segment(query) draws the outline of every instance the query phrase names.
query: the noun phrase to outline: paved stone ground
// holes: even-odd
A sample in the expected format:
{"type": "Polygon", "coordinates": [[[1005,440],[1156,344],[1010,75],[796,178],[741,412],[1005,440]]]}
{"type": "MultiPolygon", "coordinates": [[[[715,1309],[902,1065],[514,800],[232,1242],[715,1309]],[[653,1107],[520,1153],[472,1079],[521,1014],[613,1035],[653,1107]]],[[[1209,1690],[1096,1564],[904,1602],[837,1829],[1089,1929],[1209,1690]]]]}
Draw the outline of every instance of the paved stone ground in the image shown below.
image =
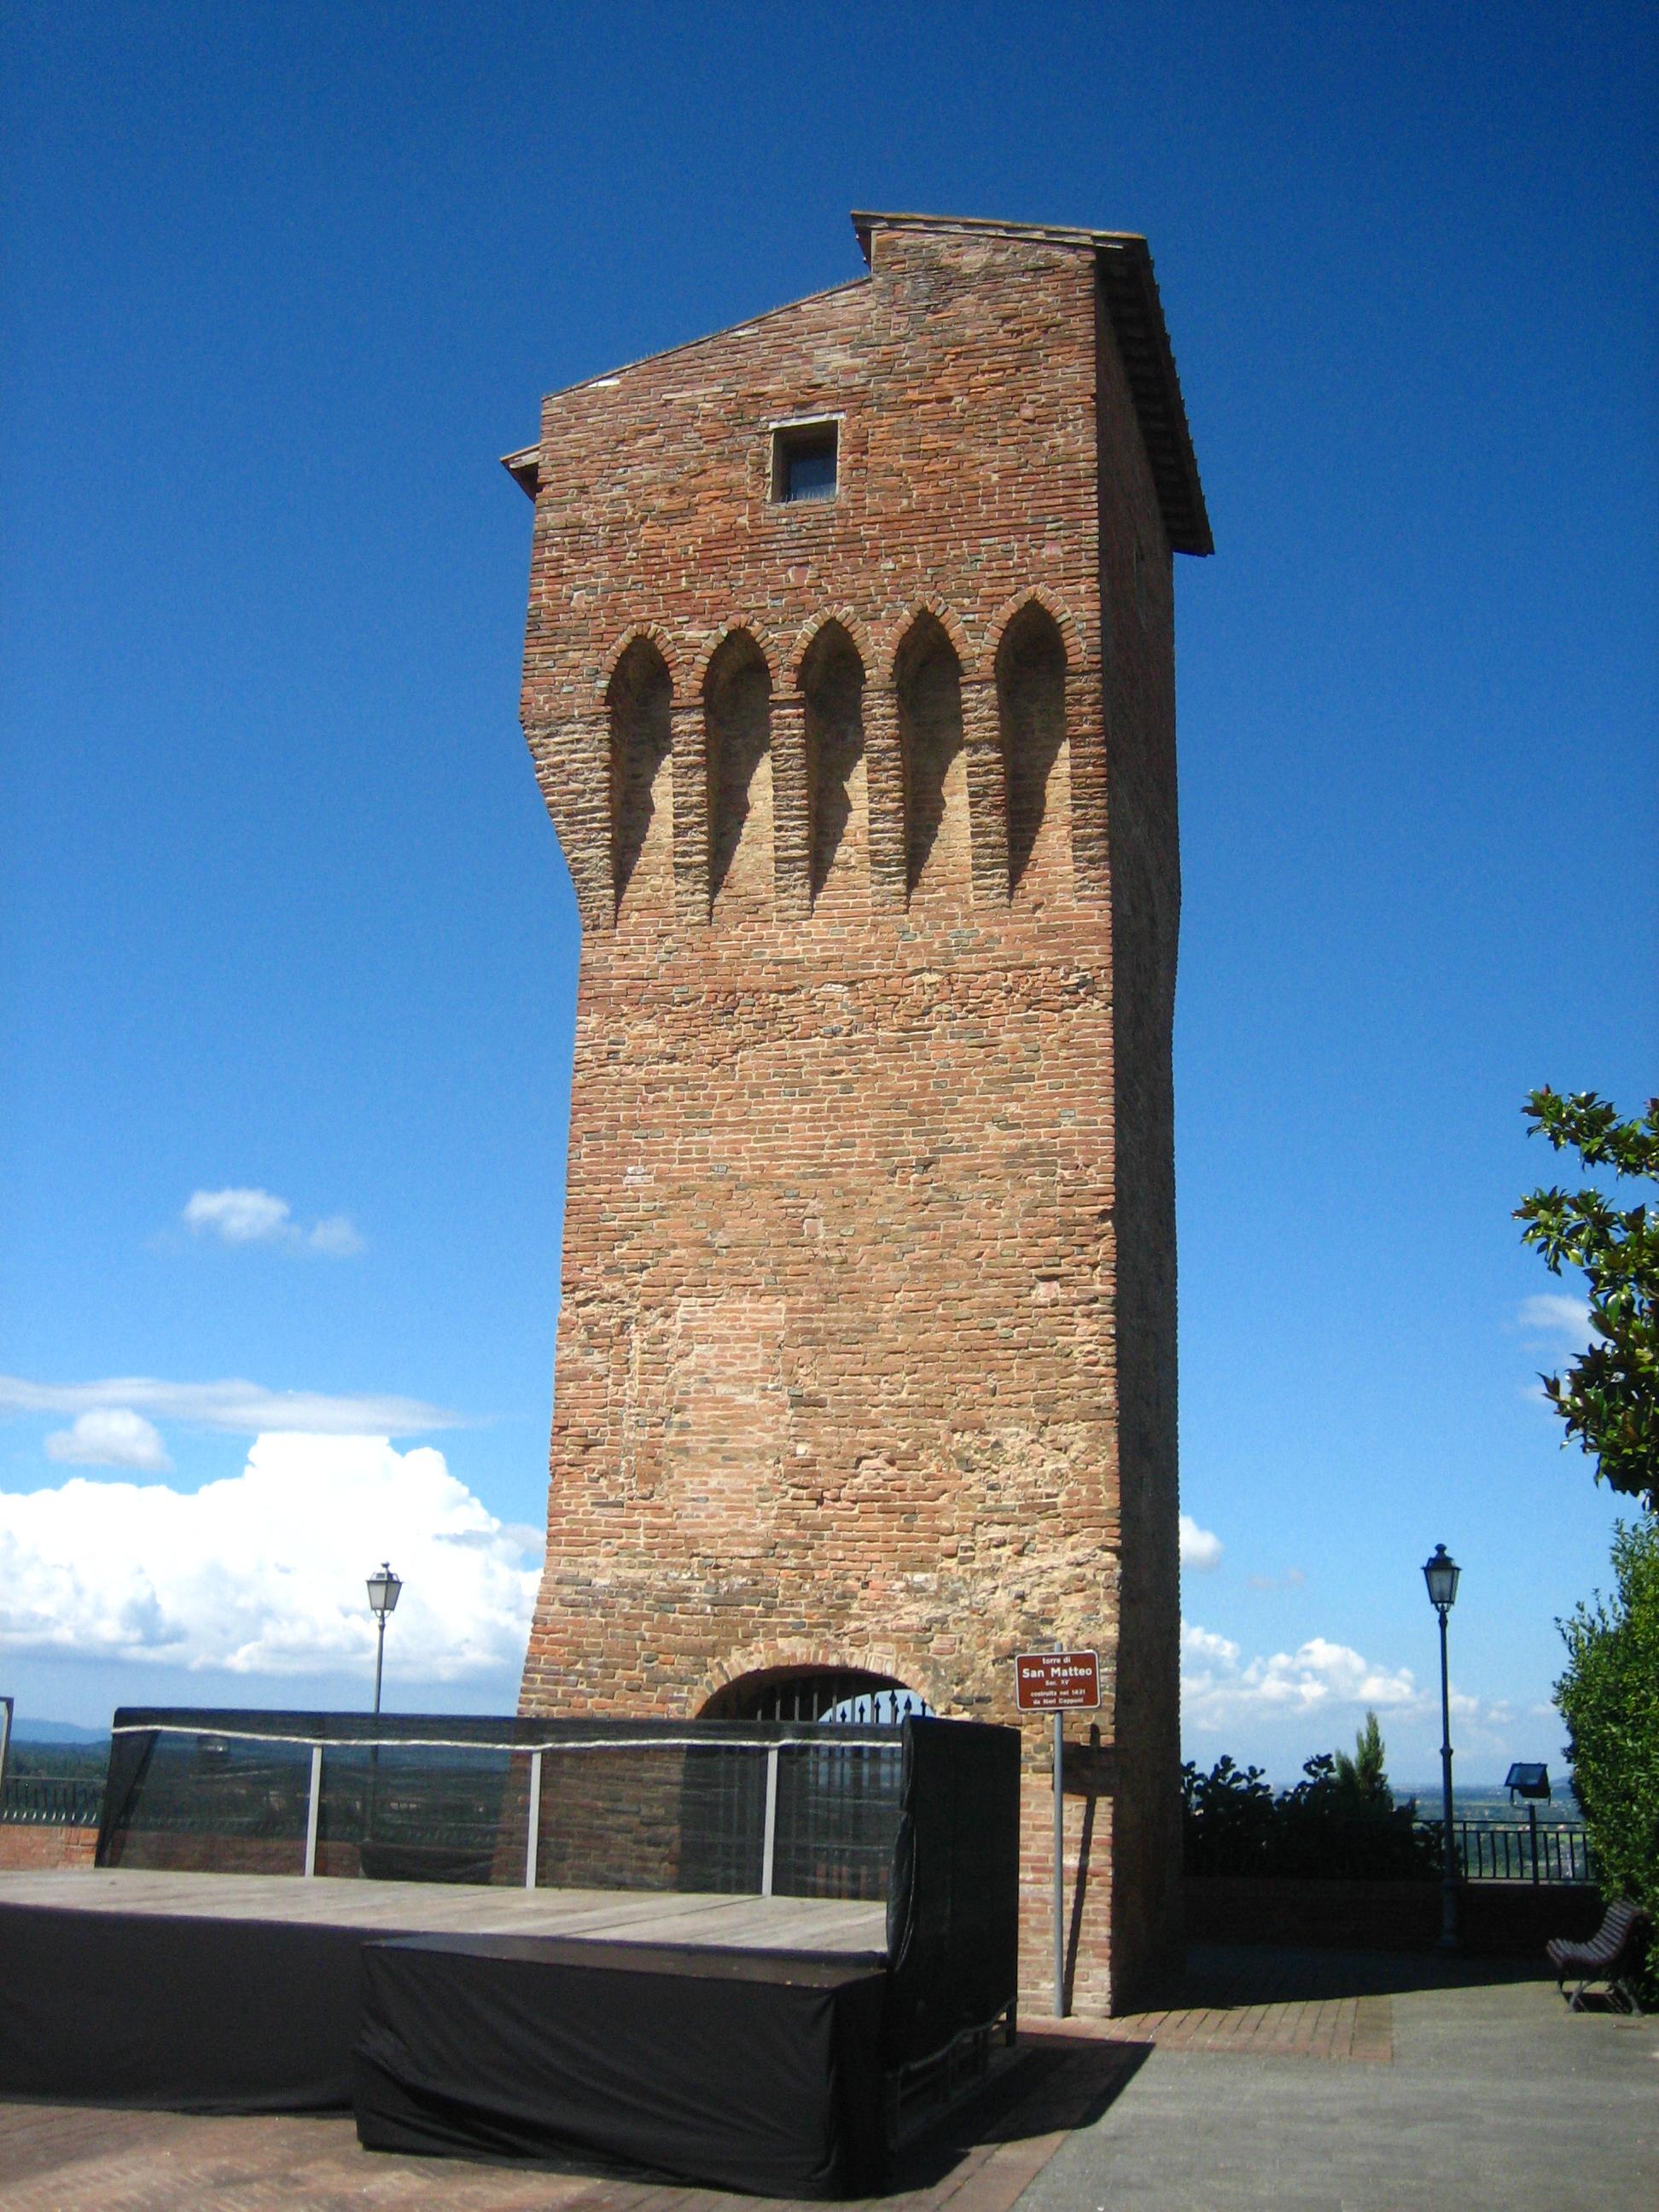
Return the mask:
{"type": "MultiPolygon", "coordinates": [[[[1433,1960],[1261,1953],[1281,1984],[1389,2008],[1391,2063],[1291,2066],[1261,2051],[1237,2024],[1231,2045],[1188,2016],[1182,2040],[1166,2035],[1100,2117],[1071,2134],[1019,2202],[1024,2212],[1227,2212],[1269,2205],[1282,2212],[1461,2212],[1501,2205],[1506,2212],[1653,2212],[1659,2204],[1659,2019],[1568,2013],[1553,1983],[1531,1966],[1492,1960],[1443,1968],[1433,1960]]],[[[1212,1967],[1224,1973],[1228,1954],[1214,1953],[1212,1967]]]]}
{"type": "MultiPolygon", "coordinates": [[[[1194,1953],[1184,2004],[1106,2024],[1034,2025],[1019,2058],[982,2097],[909,2149],[881,2212],[1218,2212],[1270,2203],[1291,2212],[1427,2212],[1501,2203],[1508,2212],[1651,2212],[1659,2201],[1659,2021],[1567,2014],[1552,1983],[1500,1961],[1442,1968],[1436,1960],[1217,1949],[1194,1953]]],[[[362,2151],[349,2118],[229,2118],[0,2102],[0,2209],[14,2212],[254,2212],[276,2206],[305,2212],[805,2212],[774,2201],[600,2175],[395,2158],[362,2151]]]]}

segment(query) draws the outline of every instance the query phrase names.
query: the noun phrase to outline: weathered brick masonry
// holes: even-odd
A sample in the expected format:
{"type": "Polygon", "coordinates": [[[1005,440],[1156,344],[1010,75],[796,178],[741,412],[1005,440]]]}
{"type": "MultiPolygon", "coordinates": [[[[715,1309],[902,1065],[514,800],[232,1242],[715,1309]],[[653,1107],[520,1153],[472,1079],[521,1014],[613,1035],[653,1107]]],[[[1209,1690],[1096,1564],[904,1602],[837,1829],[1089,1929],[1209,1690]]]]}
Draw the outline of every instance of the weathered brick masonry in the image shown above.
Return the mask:
{"type": "MultiPolygon", "coordinates": [[[[1109,1792],[1071,1802],[1070,1851],[1089,1850],[1076,1928],[1075,2008],[1121,2006],[1179,1940],[1176,1331],[1170,1036],[1179,896],[1173,708],[1172,550],[1208,551],[1208,528],[1145,244],[1106,234],[873,215],[856,218],[870,276],[548,398],[538,445],[507,463],[536,501],[523,717],[539,781],[573,875],[583,927],[546,1569],[526,1664],[524,1711],[736,1711],[756,1683],[830,1666],[906,1684],[945,1713],[1012,1720],[1014,1652],[1061,1643],[1101,1652],[1109,1792]],[[835,496],[780,499],[778,425],[835,422],[835,496]]],[[[1024,1972],[1035,2008],[1049,2006],[1048,1741],[1029,1726],[1024,1972]]]]}

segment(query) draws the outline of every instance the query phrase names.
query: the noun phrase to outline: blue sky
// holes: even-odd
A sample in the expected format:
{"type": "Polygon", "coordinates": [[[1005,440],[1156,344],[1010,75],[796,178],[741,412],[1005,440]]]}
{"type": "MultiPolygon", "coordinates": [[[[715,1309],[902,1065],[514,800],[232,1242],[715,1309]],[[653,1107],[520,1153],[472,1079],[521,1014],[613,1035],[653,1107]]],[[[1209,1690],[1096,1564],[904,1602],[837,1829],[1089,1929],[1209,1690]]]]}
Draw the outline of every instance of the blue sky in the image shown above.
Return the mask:
{"type": "Polygon", "coordinates": [[[1219,551],[1178,564],[1185,915],[1178,1022],[1184,1506],[1190,1518],[1188,1747],[1258,1758],[1284,1778],[1380,1703],[1396,1778],[1433,1771],[1433,1626],[1418,1566],[1443,1538],[1467,1566],[1453,1633],[1462,1779],[1559,1752],[1554,1618],[1605,1577],[1613,1505],[1528,1386],[1573,1339],[1509,1212],[1554,1165],[1518,1113],[1535,1082],[1638,1101],[1655,1085],[1656,260],[1656,16],[1646,8],[948,7],[13,5],[3,31],[3,987],[0,1485],[0,1681],[33,1716],[94,1723],[118,1700],[355,1703],[373,1663],[360,1579],[388,1552],[409,1581],[388,1644],[388,1692],[404,1705],[510,1705],[545,1482],[576,935],[569,886],[515,724],[530,507],[495,459],[534,436],[542,392],[858,274],[850,207],[921,209],[1144,230],[1156,258],[1219,551]],[[277,1434],[301,1413],[341,1433],[302,1450],[277,1434]]]}

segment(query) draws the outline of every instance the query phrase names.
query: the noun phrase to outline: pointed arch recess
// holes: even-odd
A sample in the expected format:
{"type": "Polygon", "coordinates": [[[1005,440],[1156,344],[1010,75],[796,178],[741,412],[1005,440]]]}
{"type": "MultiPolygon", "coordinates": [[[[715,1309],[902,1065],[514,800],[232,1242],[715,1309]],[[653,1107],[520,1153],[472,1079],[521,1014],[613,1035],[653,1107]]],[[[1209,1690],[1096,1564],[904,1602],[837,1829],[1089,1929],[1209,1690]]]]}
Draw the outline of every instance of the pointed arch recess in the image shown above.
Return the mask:
{"type": "Polygon", "coordinates": [[[767,627],[751,617],[734,613],[703,635],[691,663],[687,681],[687,696],[706,695],[708,673],[712,662],[729,639],[740,635],[748,639],[764,661],[771,689],[775,693],[781,689],[781,664],[776,644],[767,627]]]}
{"type": "Polygon", "coordinates": [[[868,878],[869,827],[864,711],[866,662],[850,628],[833,615],[815,624],[810,641],[796,662],[796,682],[803,704],[806,784],[808,893],[812,905],[839,909],[855,899],[868,878]]]}
{"type": "Polygon", "coordinates": [[[963,679],[971,680],[981,673],[981,660],[960,618],[942,598],[930,597],[914,603],[884,633],[878,680],[890,686],[896,683],[898,665],[908,641],[920,623],[930,618],[945,632],[955,651],[963,679]]]}
{"type": "Polygon", "coordinates": [[[1071,884],[1071,781],[1066,710],[1068,656],[1065,635],[1047,600],[1035,592],[1025,597],[1000,629],[995,661],[996,695],[1006,799],[1008,887],[1010,896],[1035,898],[1068,891],[1071,884]]]}
{"type": "Polygon", "coordinates": [[[771,732],[775,665],[751,629],[735,623],[726,628],[705,659],[699,655],[706,729],[708,790],[709,893],[716,910],[770,909],[774,887],[774,840],[771,732]]]}
{"type": "Polygon", "coordinates": [[[987,652],[994,671],[1008,627],[1025,609],[1035,605],[1044,610],[1053,621],[1064,647],[1068,674],[1075,675],[1092,666],[1085,626],[1064,599],[1048,585],[1041,582],[1022,588],[998,610],[987,629],[987,652]]]}
{"type": "Polygon", "coordinates": [[[672,903],[672,675],[656,638],[641,629],[632,636],[617,659],[605,696],[608,720],[612,912],[620,921],[625,909],[648,905],[665,909],[672,903]]]}
{"type": "Polygon", "coordinates": [[[632,623],[616,641],[603,659],[604,672],[596,690],[596,704],[602,709],[608,706],[611,689],[620,665],[635,643],[643,641],[655,647],[670,677],[671,684],[678,688],[679,651],[676,641],[664,627],[654,622],[644,621],[632,623]]]}
{"type": "Polygon", "coordinates": [[[837,626],[847,635],[867,676],[878,665],[879,658],[867,626],[854,609],[843,606],[818,611],[797,633],[788,656],[789,678],[796,690],[800,688],[802,670],[820,635],[832,624],[837,626]]]}
{"type": "Polygon", "coordinates": [[[963,709],[963,664],[960,647],[939,616],[930,609],[917,615],[900,640],[893,655],[893,689],[896,702],[904,790],[906,881],[908,896],[968,886],[971,867],[967,763],[963,709]]]}

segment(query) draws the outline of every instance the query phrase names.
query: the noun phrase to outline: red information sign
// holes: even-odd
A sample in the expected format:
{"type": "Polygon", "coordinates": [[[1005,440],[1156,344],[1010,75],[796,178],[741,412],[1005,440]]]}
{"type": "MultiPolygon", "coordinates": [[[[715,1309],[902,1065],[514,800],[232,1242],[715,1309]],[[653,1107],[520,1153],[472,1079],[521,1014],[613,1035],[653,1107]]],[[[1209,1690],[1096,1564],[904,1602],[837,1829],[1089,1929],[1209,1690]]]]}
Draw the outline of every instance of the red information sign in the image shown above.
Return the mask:
{"type": "Polygon", "coordinates": [[[1018,1655],[1016,1659],[1018,1707],[1023,1711],[1048,1712],[1097,1709],[1100,1704],[1098,1661],[1094,1651],[1018,1655]]]}

